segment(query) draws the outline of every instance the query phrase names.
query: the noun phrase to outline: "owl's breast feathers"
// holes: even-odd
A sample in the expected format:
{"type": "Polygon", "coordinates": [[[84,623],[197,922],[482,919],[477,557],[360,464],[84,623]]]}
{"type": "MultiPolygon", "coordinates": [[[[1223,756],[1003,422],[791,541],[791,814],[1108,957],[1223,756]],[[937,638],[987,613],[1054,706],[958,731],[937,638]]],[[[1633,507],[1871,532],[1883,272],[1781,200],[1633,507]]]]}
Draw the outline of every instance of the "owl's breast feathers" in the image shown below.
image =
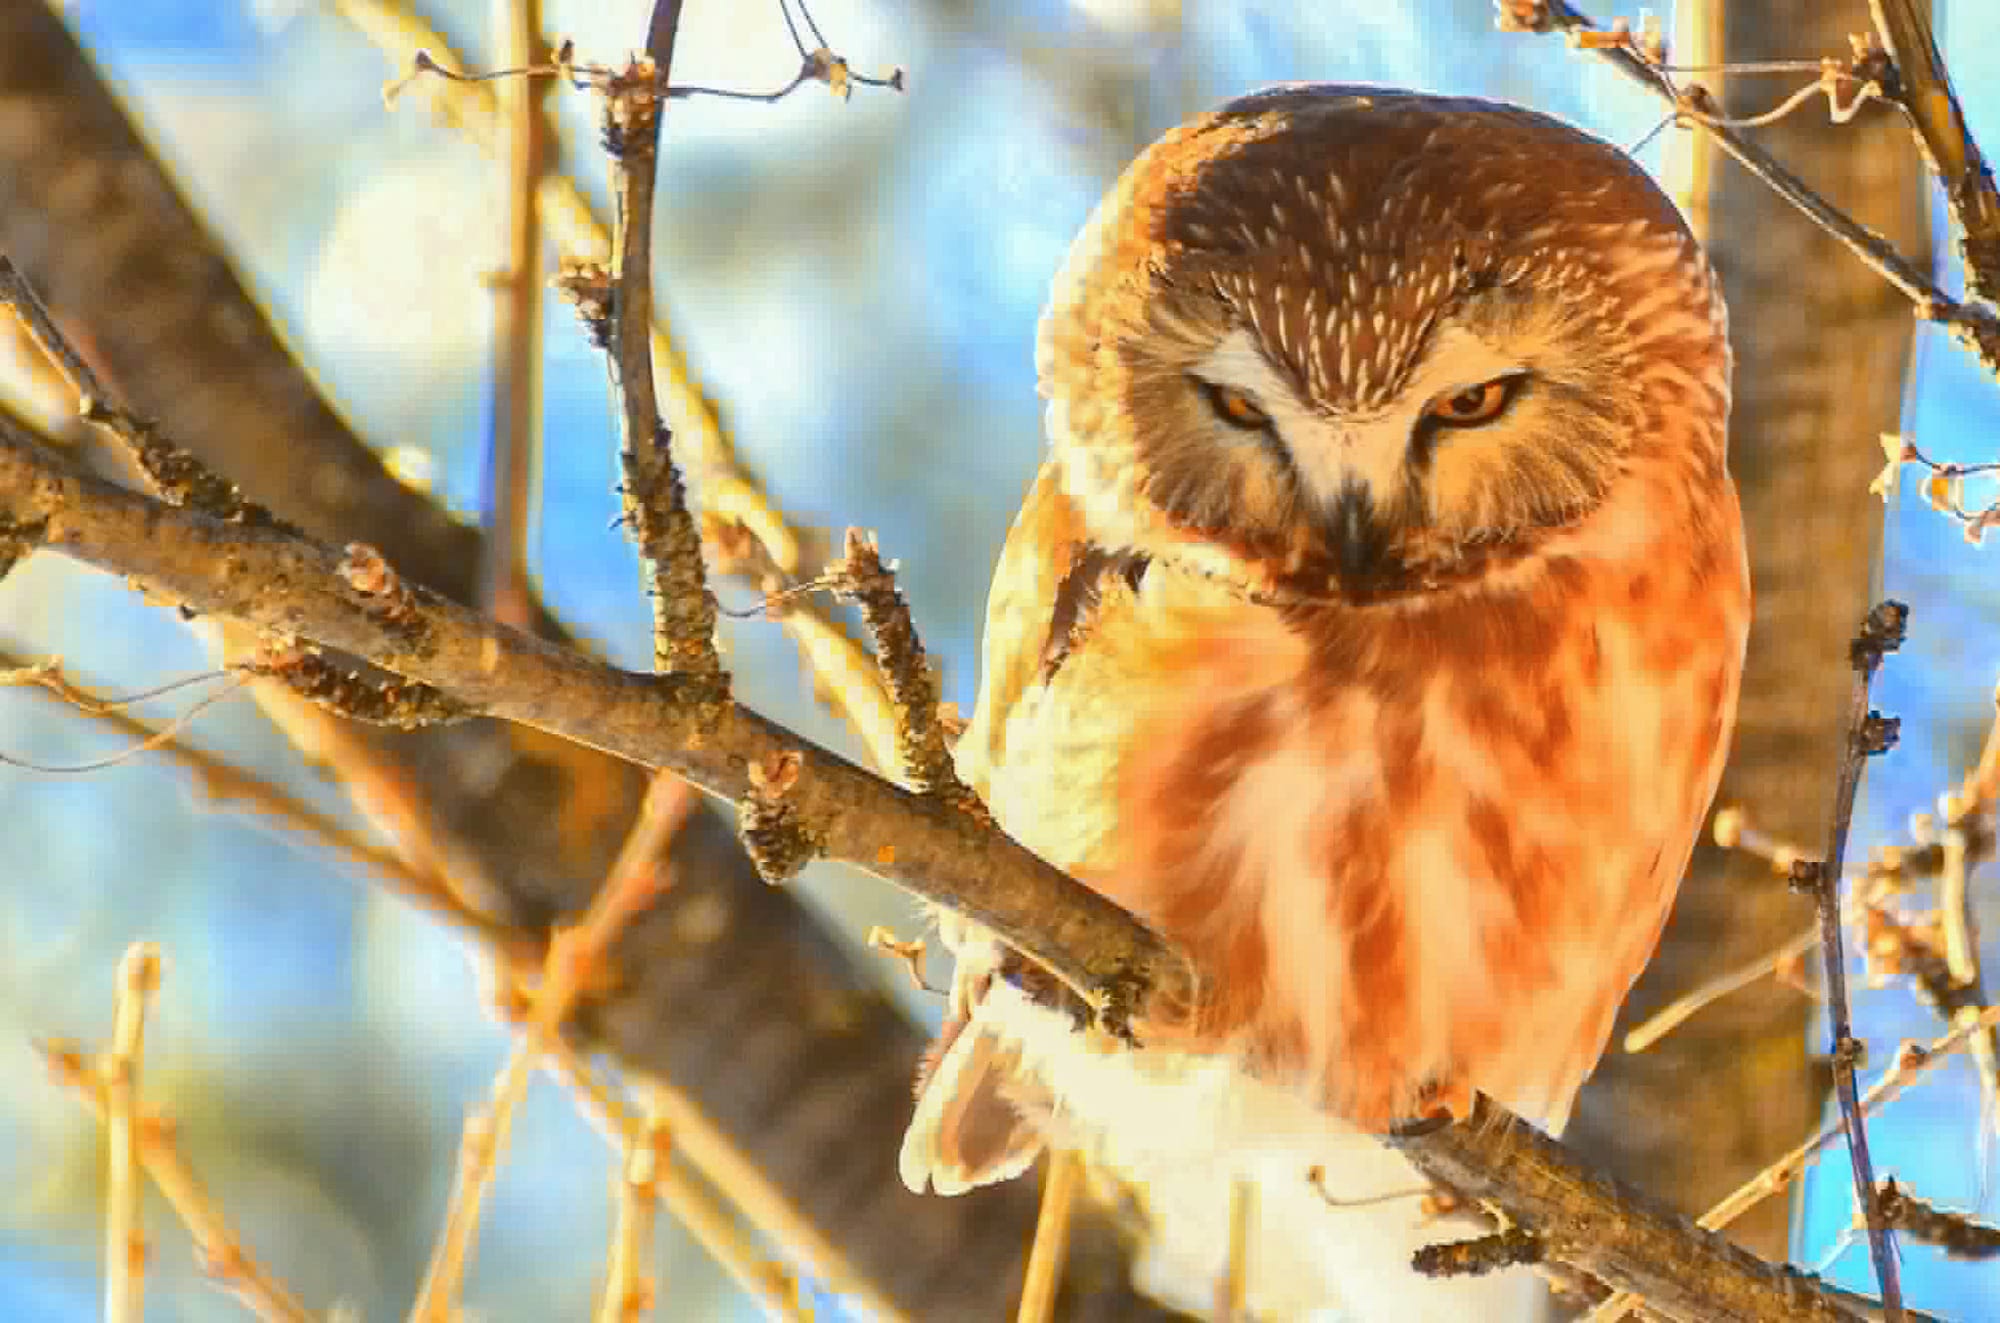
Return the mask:
{"type": "Polygon", "coordinates": [[[1733,715],[1749,613],[1747,572],[1728,478],[1638,467],[1602,507],[1493,582],[1408,602],[1358,608],[1333,602],[1279,607],[1250,600],[1219,579],[1162,564],[1138,574],[1094,573],[1080,615],[1054,622],[1056,594],[1094,556],[1058,483],[1045,471],[1024,509],[997,580],[979,714],[960,749],[961,767],[1012,835],[1149,921],[1193,956],[1206,981],[1196,1006],[1154,1008],[1153,1042],[1234,1053],[1260,1075],[1300,1086],[1332,1113],[1372,1130],[1413,1114],[1433,1091],[1475,1088],[1555,1127],[1602,1050],[1620,1002],[1652,952],[1720,772],[1733,715]],[[1059,536],[1023,538],[1028,523],[1059,536]]]}

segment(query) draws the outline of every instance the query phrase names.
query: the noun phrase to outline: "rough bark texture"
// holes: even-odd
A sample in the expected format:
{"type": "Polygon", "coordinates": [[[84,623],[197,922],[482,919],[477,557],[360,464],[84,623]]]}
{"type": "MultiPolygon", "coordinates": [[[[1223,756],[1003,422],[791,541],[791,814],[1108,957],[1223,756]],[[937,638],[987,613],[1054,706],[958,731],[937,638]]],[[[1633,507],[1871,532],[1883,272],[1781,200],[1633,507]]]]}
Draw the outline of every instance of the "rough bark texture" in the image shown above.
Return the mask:
{"type": "MultiPolygon", "coordinates": [[[[1716,163],[1708,240],[1728,293],[1737,358],[1731,462],[1742,491],[1757,604],[1735,748],[1718,802],[1744,804],[1758,823],[1814,852],[1823,845],[1848,686],[1846,643],[1867,608],[1882,524],[1882,505],[1866,488],[1882,462],[1876,435],[1897,426],[1913,328],[1909,303],[1740,169],[1716,163]]],[[[1805,1028],[1812,1010],[1805,999],[1767,981],[1702,1013],[1644,1056],[1609,1055],[1583,1096],[1568,1138],[1614,1170],[1690,1212],[1700,1211],[1798,1139],[1818,1120],[1826,1088],[1805,1028]]],[[[1626,1010],[1629,1023],[1716,973],[1764,952],[1810,924],[1811,906],[1755,862],[1705,845],[1698,852],[1661,950],[1626,1010]]],[[[1866,114],[1842,128],[1809,108],[1760,133],[1761,140],[1832,200],[1924,264],[1928,258],[1919,162],[1903,127],[1886,112],[1866,114]]],[[[1726,6],[1725,59],[1736,62],[1846,54],[1846,35],[1870,27],[1865,0],[1739,0],[1726,6]]],[[[1767,1257],[1785,1254],[1786,1202],[1780,1197],[1738,1225],[1738,1237],[1767,1257]]],[[[1771,80],[1744,78],[1727,90],[1731,115],[1764,110],[1775,97],[1771,80]]]]}
{"type": "MultiPolygon", "coordinates": [[[[899,1185],[895,1158],[922,1034],[861,981],[845,954],[792,896],[761,884],[722,817],[704,810],[676,842],[683,885],[619,947],[634,975],[594,1019],[612,1048],[635,1067],[659,1069],[698,1103],[878,1289],[912,1317],[1008,1318],[1034,1218],[1036,1189],[1027,1181],[955,1200],[918,1200],[899,1185]]],[[[465,601],[475,589],[479,535],[391,476],[319,396],[126,121],[65,28],[41,3],[0,4],[0,241],[131,407],[152,415],[255,498],[322,538],[374,544],[407,576],[465,601]]],[[[496,914],[530,929],[583,907],[611,862],[645,785],[639,771],[596,752],[498,722],[476,722],[413,736],[383,736],[451,842],[497,884],[496,914]]],[[[1085,1228],[1073,1250],[1066,1317],[1147,1318],[1160,1313],[1125,1287],[1121,1253],[1103,1227],[1085,1228]]]]}

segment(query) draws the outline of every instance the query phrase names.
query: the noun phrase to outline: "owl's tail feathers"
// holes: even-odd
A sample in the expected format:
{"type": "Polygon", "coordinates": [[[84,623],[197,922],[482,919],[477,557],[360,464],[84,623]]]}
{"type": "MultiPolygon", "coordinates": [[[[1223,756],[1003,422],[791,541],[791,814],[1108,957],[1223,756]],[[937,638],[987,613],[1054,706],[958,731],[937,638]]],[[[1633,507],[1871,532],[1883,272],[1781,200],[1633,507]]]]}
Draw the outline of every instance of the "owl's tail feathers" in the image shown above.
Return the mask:
{"type": "Polygon", "coordinates": [[[1045,1144],[1034,1115],[1048,1112],[1048,1102],[1022,1072],[1019,1050],[1008,1046],[989,1030],[956,1018],[946,1024],[934,1051],[942,1050],[919,1076],[915,1112],[900,1149],[899,1172],[908,1189],[923,1194],[927,1185],[940,1195],[953,1196],[983,1185],[1011,1179],[1031,1167],[1045,1144]]]}

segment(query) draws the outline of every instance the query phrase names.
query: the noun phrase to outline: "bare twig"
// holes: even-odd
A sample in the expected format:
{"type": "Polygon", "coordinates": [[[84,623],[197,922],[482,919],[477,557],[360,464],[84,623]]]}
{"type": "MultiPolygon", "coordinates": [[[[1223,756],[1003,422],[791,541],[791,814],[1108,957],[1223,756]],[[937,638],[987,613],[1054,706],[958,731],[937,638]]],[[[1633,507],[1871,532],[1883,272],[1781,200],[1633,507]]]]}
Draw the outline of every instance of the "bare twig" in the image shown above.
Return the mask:
{"type": "Polygon", "coordinates": [[[1049,1323],[1055,1316],[1055,1304],[1068,1245],[1070,1217],[1081,1183],[1084,1168],[1081,1156],[1071,1149],[1057,1149],[1050,1154],[1046,1165],[1043,1193],[1016,1316],[1017,1323],[1049,1323]]]}
{"type": "MultiPolygon", "coordinates": [[[[369,871],[390,890],[445,922],[470,933],[511,962],[529,960],[540,963],[544,949],[517,930],[489,920],[459,896],[433,868],[420,867],[369,841],[360,833],[311,807],[270,781],[183,740],[171,730],[98,700],[91,690],[44,663],[39,689],[97,723],[143,742],[145,747],[188,769],[202,798],[215,805],[238,805],[303,838],[319,843],[339,858],[369,871]]],[[[367,801],[378,819],[401,817],[379,802],[397,793],[374,775],[353,776],[347,763],[342,762],[342,781],[357,798],[367,801]]],[[[0,649],[0,674],[28,667],[16,654],[0,649]]],[[[316,740],[307,746],[317,753],[327,753],[323,742],[316,740]]]]}
{"type": "MultiPolygon", "coordinates": [[[[1826,1126],[1775,1161],[1709,1209],[1696,1223],[1705,1231],[1721,1231],[1766,1198],[1788,1189],[1812,1161],[1846,1134],[1844,1118],[1826,1126]]],[[[1925,1074],[1980,1033],[2000,1026],[2000,1007],[1989,1008],[1927,1045],[1904,1043],[1891,1067],[1859,1101],[1862,1114],[1875,1115],[1925,1074]]],[[[1621,1290],[1592,1312],[1587,1323],[1617,1323],[1641,1303],[1639,1294],[1621,1290]]]]}
{"type": "Polygon", "coordinates": [[[1567,0],[1496,0],[1500,26],[1509,31],[1560,32],[1673,106],[1677,112],[1688,111],[1723,150],[1912,301],[1919,317],[1943,324],[1993,372],[2000,373],[2000,320],[1992,312],[1955,300],[1889,244],[1831,204],[1751,139],[1711,116],[1708,98],[1697,89],[1683,89],[1627,35],[1609,33],[1567,0]]]}
{"type": "Polygon", "coordinates": [[[656,669],[702,681],[715,703],[727,697],[728,681],[715,646],[716,603],[707,583],[697,522],[688,509],[682,479],[671,452],[671,436],[661,416],[655,391],[650,343],[652,304],[651,232],[663,102],[656,89],[666,79],[681,4],[669,1],[656,7],[649,33],[649,53],[605,84],[604,141],[611,161],[616,208],[611,268],[612,288],[608,346],[621,427],[625,508],[628,524],[652,570],[656,669]]]}
{"type": "Polygon", "coordinates": [[[144,1316],[144,1266],[148,1251],[140,1220],[142,1187],[140,1179],[139,1129],[141,1120],[138,1099],[145,1015],[161,978],[160,950],[148,942],[130,946],[118,966],[112,1046],[102,1063],[109,1154],[105,1230],[105,1323],[140,1323],[144,1316]]]}
{"type": "Polygon", "coordinates": [[[940,697],[936,678],[920,642],[907,603],[896,586],[893,570],[882,561],[873,536],[861,530],[849,529],[843,560],[829,569],[826,578],[837,595],[857,603],[875,643],[876,656],[897,712],[898,769],[902,778],[914,790],[971,811],[981,811],[977,797],[957,777],[939,713],[940,697]]]}
{"type": "Polygon", "coordinates": [[[924,992],[935,992],[924,979],[923,966],[928,944],[922,936],[907,940],[899,939],[891,929],[881,925],[869,927],[864,939],[864,945],[901,962],[916,990],[924,992]]]}
{"type": "Polygon", "coordinates": [[[1250,1270],[1249,1255],[1255,1232],[1257,1186],[1251,1181],[1239,1178],[1231,1182],[1230,1196],[1229,1241],[1224,1276],[1218,1284],[1215,1315],[1220,1323],[1239,1323],[1247,1318],[1250,1270]]]}
{"type": "Polygon", "coordinates": [[[1540,1264],[1547,1250],[1539,1234],[1520,1228],[1510,1228],[1471,1239],[1426,1246],[1415,1252],[1412,1266],[1418,1273],[1435,1277],[1480,1275],[1506,1267],[1540,1264]]]}
{"type": "Polygon", "coordinates": [[[1897,1229],[1919,1242],[1941,1248],[1948,1258],[1973,1261],[2000,1258],[2000,1227],[1979,1221],[1966,1213],[1943,1209],[1911,1194],[1891,1179],[1885,1179],[1877,1195],[1885,1218],[1897,1229]]]}
{"type": "MultiPolygon", "coordinates": [[[[43,775],[87,775],[118,765],[140,754],[172,742],[201,715],[215,705],[235,695],[246,682],[242,676],[234,676],[223,687],[198,701],[164,725],[148,729],[136,743],[113,753],[74,764],[53,765],[36,762],[10,754],[0,753],[0,765],[43,775]]],[[[0,686],[28,683],[50,689],[54,664],[44,663],[22,670],[0,671],[0,686]]],[[[65,681],[57,680],[53,690],[67,701],[74,701],[65,681]]]]}
{"type": "MultiPolygon", "coordinates": [[[[849,1259],[716,1124],[685,1095],[665,1082],[650,1080],[644,1085],[649,1105],[672,1127],[678,1154],[684,1156],[760,1230],[812,1265],[831,1290],[854,1297],[871,1315],[888,1323],[902,1323],[906,1316],[856,1269],[849,1259]]],[[[774,1300],[786,1301],[787,1317],[799,1317],[796,1284],[781,1264],[765,1262],[760,1255],[728,1252],[727,1236],[743,1239],[729,1221],[726,1236],[723,1218],[704,1213],[693,1219],[677,1205],[674,1212],[745,1288],[765,1297],[768,1309],[774,1300]]]]}
{"type": "Polygon", "coordinates": [[[1904,465],[1915,463],[1929,472],[1921,491],[1931,508],[1961,524],[1967,541],[1979,546],[1988,530],[2000,525],[2000,500],[1991,501],[1976,509],[1968,507],[1965,501],[1967,479],[1985,479],[1990,483],[2000,472],[2000,463],[1968,463],[1942,462],[1931,459],[1912,441],[1898,433],[1883,433],[1879,438],[1885,454],[1885,466],[1871,482],[1869,490],[1888,503],[1895,497],[1904,465]]]}
{"type": "MultiPolygon", "coordinates": [[[[157,1114],[145,1113],[139,1118],[138,1139],[142,1167],[188,1229],[204,1270],[218,1285],[234,1294],[262,1323],[314,1323],[313,1315],[292,1296],[284,1284],[251,1256],[175,1147],[173,1123],[157,1114]]],[[[95,1116],[108,1116],[109,1102],[105,1081],[90,1067],[87,1055],[75,1042],[51,1040],[36,1044],[46,1066],[56,1081],[76,1091],[95,1116]]]]}
{"type": "MultiPolygon", "coordinates": [[[[654,1170],[657,1193],[671,1213],[750,1298],[757,1301],[770,1316],[791,1323],[811,1323],[800,1303],[799,1283],[783,1263],[763,1253],[717,1194],[673,1160],[663,1160],[654,1170]]],[[[543,1064],[555,1070],[574,1097],[579,1109],[620,1153],[643,1141],[646,1126],[666,1127],[678,1137],[676,1118],[683,1111],[649,1084],[641,1086],[647,1098],[647,1120],[635,1116],[566,1046],[562,1046],[543,1064]]],[[[891,1323],[907,1323],[894,1309],[881,1308],[870,1292],[871,1315],[891,1323]]]]}
{"type": "MultiPolygon", "coordinates": [[[[672,433],[675,459],[693,485],[701,512],[702,536],[719,572],[744,574],[767,595],[790,586],[802,567],[801,539],[755,479],[742,466],[714,404],[705,395],[655,301],[651,348],[662,410],[672,433]]],[[[807,597],[796,596],[770,615],[791,635],[822,693],[854,727],[878,771],[895,767],[894,709],[866,652],[807,597]]],[[[551,172],[541,177],[537,211],[563,261],[572,267],[609,261],[611,236],[571,177],[551,172]]],[[[390,0],[337,0],[337,8],[396,64],[409,64],[419,51],[449,52],[445,36],[390,0]]],[[[484,152],[498,156],[503,136],[494,95],[487,82],[435,80],[430,94],[442,118],[484,152]]]]}
{"type": "Polygon", "coordinates": [[[1628,1032],[1622,1042],[1627,1053],[1643,1053],[1688,1019],[1711,1004],[1785,968],[1819,943],[1821,934],[1815,926],[1785,942],[1775,951],[1764,954],[1734,970],[1724,972],[1674,1001],[1628,1032]]]}
{"type": "MultiPolygon", "coordinates": [[[[1996,842],[1989,814],[1996,789],[1992,769],[2000,763],[2000,722],[1993,724],[1980,760],[1955,788],[1940,796],[1938,815],[1918,814],[1911,820],[1911,844],[1879,846],[1842,908],[1843,922],[1858,931],[1871,978],[1908,978],[1916,997],[1951,1026],[1980,1013],[1987,1004],[1976,933],[1965,885],[1971,867],[1992,856],[1996,842]],[[1915,924],[1892,908],[1892,897],[1910,888],[1919,876],[1933,878],[1938,896],[1934,920],[1915,924]]],[[[1739,848],[1768,860],[1779,875],[1789,877],[1804,851],[1750,827],[1741,809],[1728,807],[1715,815],[1714,835],[1723,848],[1739,848]]],[[[1973,1038],[1970,1049],[1980,1078],[1984,1111],[1991,1112],[2000,1090],[2000,1033],[1989,1030],[1973,1038]]],[[[1726,979],[1736,986],[1774,963],[1781,971],[1801,938],[1726,979]]],[[[1671,1013],[1685,1010],[1684,1002],[1734,990],[1720,979],[1668,1009],[1671,1013]]],[[[1671,1026],[1664,1013],[1631,1035],[1647,1034],[1647,1043],[1671,1026]]]]}
{"type": "Polygon", "coordinates": [[[660,1199],[660,1173],[672,1159],[671,1130],[655,1109],[649,1108],[643,1126],[625,1142],[623,1167],[613,1183],[616,1216],[603,1293],[597,1314],[597,1323],[638,1323],[650,1315],[657,1296],[657,1285],[644,1269],[660,1199]]]}
{"type": "MultiPolygon", "coordinates": [[[[639,866],[616,871],[576,927],[558,931],[551,940],[542,980],[521,1036],[493,1087],[490,1105],[468,1117],[463,1132],[459,1171],[442,1231],[411,1316],[412,1323],[448,1323],[457,1316],[459,1285],[471,1260],[484,1201],[506,1149],[513,1119],[525,1094],[535,1062],[555,1044],[562,1021],[617,933],[655,898],[665,881],[652,862],[653,851],[634,850],[644,856],[639,866]]],[[[648,796],[641,823],[671,821],[691,808],[686,796],[673,787],[648,796]]]]}
{"type": "Polygon", "coordinates": [[[1895,64],[1895,80],[1884,92],[1909,117],[1929,166],[1943,184],[1948,205],[1958,225],[1968,291],[1990,302],[2000,301],[2000,190],[1967,126],[1924,7],[1910,0],[1870,0],[1876,29],[1895,64]]]}
{"type": "MultiPolygon", "coordinates": [[[[550,153],[550,129],[541,106],[550,82],[522,77],[504,82],[498,95],[507,143],[506,173],[507,233],[505,268],[495,278],[492,432],[486,510],[488,531],[481,576],[481,600],[496,618],[523,628],[533,622],[535,605],[529,570],[536,470],[541,451],[542,349],[542,241],[536,198],[550,153]]],[[[494,0],[494,27],[501,35],[500,62],[513,65],[535,64],[543,55],[541,0],[494,0]]]]}
{"type": "Polygon", "coordinates": [[[150,424],[116,404],[85,359],[63,335],[28,280],[5,255],[0,255],[0,303],[12,308],[25,331],[77,395],[79,416],[113,438],[164,499],[176,505],[186,504],[214,516],[255,525],[279,526],[267,510],[245,500],[234,484],[214,474],[182,448],[163,437],[150,424]]]}
{"type": "Polygon", "coordinates": [[[1901,647],[1909,609],[1899,602],[1885,600],[1872,609],[1849,649],[1855,677],[1846,725],[1848,736],[1836,777],[1834,804],[1826,854],[1816,866],[1798,865],[1793,876],[1814,895],[1818,910],[1830,1024],[1835,1090],[1845,1126],[1858,1204],[1867,1212],[1870,1245],[1888,1323],[1899,1323],[1903,1316],[1898,1264],[1891,1236],[1874,1201],[1875,1182],[1855,1075],[1862,1045],[1853,1037],[1847,993],[1840,902],[1840,879],[1855,800],[1866,759],[1893,747],[1897,723],[1874,712],[1867,706],[1872,681],[1885,655],[1901,647]]]}
{"type": "MultiPolygon", "coordinates": [[[[1980,1030],[2000,1026],[2000,1008],[1989,1008],[1929,1044],[1904,1043],[1892,1067],[1870,1089],[1860,1102],[1863,1114],[1874,1115],[1952,1053],[1965,1046],[1980,1030]]],[[[1812,1160],[1844,1136],[1844,1121],[1829,1125],[1771,1164],[1705,1213],[1699,1222],[1705,1229],[1721,1230],[1762,1199],[1787,1188],[1812,1160]]]]}

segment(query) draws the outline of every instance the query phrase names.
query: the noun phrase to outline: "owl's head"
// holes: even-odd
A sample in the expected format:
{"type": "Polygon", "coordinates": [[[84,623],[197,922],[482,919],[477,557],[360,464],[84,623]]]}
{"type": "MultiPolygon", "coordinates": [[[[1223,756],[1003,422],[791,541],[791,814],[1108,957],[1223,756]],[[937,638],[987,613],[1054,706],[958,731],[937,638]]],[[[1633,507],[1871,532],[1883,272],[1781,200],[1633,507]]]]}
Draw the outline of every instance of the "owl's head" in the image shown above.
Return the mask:
{"type": "Polygon", "coordinates": [[[1218,571],[1268,591],[1369,601],[1449,585],[1584,522],[1633,465],[1654,459],[1713,475],[1723,466],[1729,360],[1720,290],[1675,207],[1624,153],[1550,117],[1498,104],[1358,87],[1289,87],[1237,101],[1173,130],[1130,165],[1074,244],[1041,323],[1038,364],[1062,480],[1100,542],[1218,571]]]}

